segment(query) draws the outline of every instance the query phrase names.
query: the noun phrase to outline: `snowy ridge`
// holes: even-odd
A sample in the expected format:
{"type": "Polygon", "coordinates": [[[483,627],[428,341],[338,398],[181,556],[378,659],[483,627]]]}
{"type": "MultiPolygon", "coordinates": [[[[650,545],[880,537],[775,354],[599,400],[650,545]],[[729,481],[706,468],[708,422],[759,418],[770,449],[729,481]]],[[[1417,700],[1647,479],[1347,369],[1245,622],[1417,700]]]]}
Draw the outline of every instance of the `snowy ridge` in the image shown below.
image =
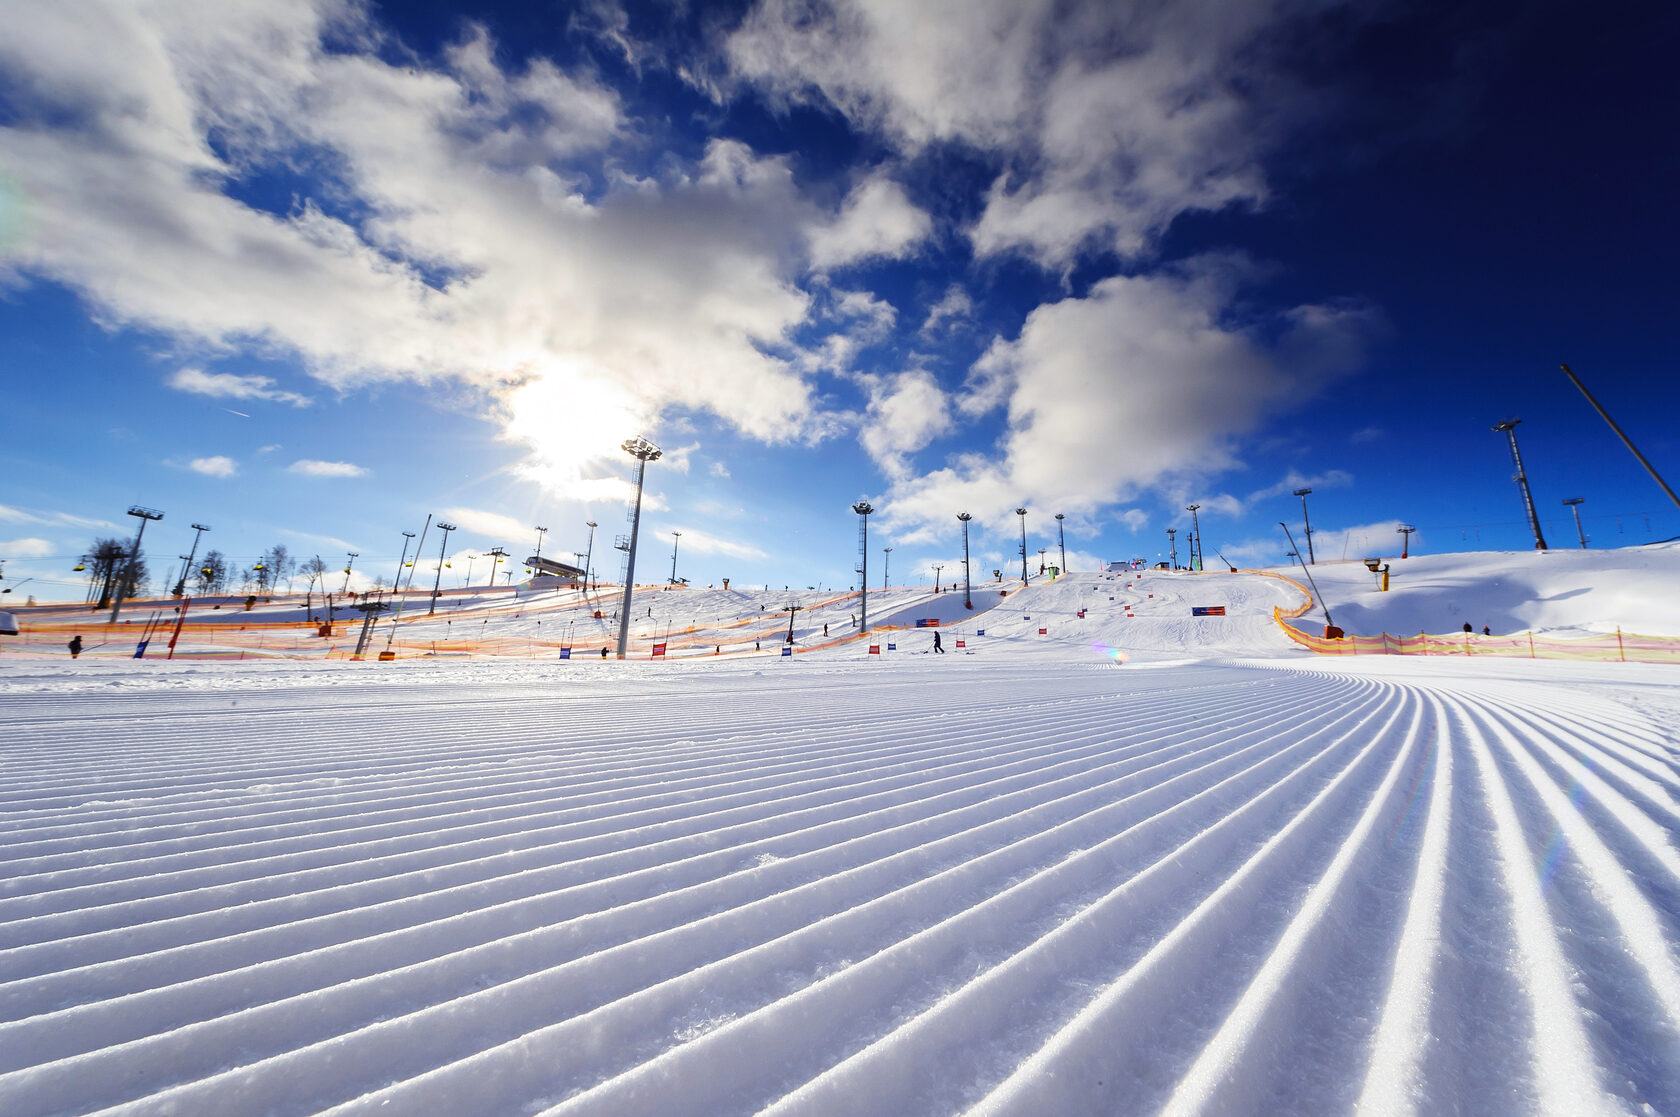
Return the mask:
{"type": "Polygon", "coordinates": [[[8,730],[0,779],[0,1106],[8,1113],[84,1112],[124,1105],[169,1112],[826,1113],[1401,1112],[1576,1113],[1680,1110],[1680,776],[1670,698],[1633,710],[1616,688],[1673,695],[1671,669],[1297,660],[1118,667],[1086,638],[1037,641],[1035,625],[994,610],[976,655],[726,660],[700,668],[634,663],[568,675],[557,664],[416,663],[245,677],[231,664],[185,695],[178,676],[111,664],[69,686],[9,685],[0,694],[8,730]]]}

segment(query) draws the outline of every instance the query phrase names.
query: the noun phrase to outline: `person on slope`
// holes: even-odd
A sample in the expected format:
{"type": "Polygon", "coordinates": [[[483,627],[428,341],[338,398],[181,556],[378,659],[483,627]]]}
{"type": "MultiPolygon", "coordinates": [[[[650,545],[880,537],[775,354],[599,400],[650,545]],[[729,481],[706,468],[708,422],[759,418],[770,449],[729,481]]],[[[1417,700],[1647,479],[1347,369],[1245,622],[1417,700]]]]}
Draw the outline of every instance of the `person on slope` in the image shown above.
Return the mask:
{"type": "Polygon", "coordinates": [[[83,641],[80,633],[74,635],[68,643],[68,647],[73,659],[78,658],[83,646],[83,641]]]}
{"type": "Polygon", "coordinates": [[[933,652],[943,654],[944,650],[942,646],[940,633],[936,630],[933,635],[933,652]]]}

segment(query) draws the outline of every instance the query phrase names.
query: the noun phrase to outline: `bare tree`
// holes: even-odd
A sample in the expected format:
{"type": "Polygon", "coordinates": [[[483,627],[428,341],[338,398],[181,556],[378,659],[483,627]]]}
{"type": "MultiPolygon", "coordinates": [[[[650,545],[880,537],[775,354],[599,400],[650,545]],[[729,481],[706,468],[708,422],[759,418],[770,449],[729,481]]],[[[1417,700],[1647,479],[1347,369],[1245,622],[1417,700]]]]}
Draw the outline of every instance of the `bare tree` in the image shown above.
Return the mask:
{"type": "Polygon", "coordinates": [[[81,559],[82,563],[92,569],[90,583],[100,585],[98,608],[103,609],[109,606],[120,585],[120,597],[129,598],[139,596],[147,583],[147,569],[143,553],[133,554],[134,541],[100,537],[81,559]]]}
{"type": "Polygon", "coordinates": [[[193,573],[201,595],[220,595],[226,592],[228,576],[226,560],[219,550],[209,550],[200,561],[198,570],[193,573]]]}

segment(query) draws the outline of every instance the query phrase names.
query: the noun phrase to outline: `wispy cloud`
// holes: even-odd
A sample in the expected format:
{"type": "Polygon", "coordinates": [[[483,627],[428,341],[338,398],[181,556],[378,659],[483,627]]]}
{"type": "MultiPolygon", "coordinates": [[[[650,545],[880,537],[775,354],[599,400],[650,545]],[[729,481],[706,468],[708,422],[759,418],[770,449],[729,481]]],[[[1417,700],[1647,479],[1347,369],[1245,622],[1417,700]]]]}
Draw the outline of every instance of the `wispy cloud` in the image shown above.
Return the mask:
{"type": "MultiPolygon", "coordinates": [[[[282,402],[297,407],[308,407],[314,402],[311,398],[297,393],[276,388],[273,378],[259,375],[243,375],[209,372],[190,366],[177,369],[166,381],[169,386],[185,392],[217,398],[282,402]]],[[[245,412],[233,411],[242,417],[249,417],[245,412]]]]}
{"type": "Polygon", "coordinates": [[[343,478],[361,477],[367,475],[369,471],[363,467],[349,462],[308,459],[299,459],[288,466],[288,471],[314,477],[343,478]]]}
{"type": "Polygon", "coordinates": [[[115,529],[120,525],[108,520],[52,511],[39,512],[0,504],[0,520],[23,523],[34,523],[52,526],[60,526],[80,528],[115,529]]]}

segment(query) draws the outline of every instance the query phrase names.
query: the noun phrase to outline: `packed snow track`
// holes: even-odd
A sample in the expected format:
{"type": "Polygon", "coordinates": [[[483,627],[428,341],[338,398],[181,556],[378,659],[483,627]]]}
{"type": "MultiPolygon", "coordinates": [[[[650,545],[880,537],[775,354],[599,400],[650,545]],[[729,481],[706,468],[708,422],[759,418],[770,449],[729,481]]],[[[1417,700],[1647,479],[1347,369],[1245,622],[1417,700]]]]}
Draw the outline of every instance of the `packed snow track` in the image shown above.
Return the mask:
{"type": "Polygon", "coordinates": [[[410,663],[359,668],[16,670],[0,688],[4,861],[0,890],[0,1111],[231,1113],[1311,1113],[1680,1113],[1680,816],[1672,670],[1627,666],[1616,686],[1577,685],[1557,666],[1232,661],[1123,667],[1098,657],[917,656],[833,663],[810,657],[697,667],[639,664],[564,674],[551,664],[410,663]]]}

